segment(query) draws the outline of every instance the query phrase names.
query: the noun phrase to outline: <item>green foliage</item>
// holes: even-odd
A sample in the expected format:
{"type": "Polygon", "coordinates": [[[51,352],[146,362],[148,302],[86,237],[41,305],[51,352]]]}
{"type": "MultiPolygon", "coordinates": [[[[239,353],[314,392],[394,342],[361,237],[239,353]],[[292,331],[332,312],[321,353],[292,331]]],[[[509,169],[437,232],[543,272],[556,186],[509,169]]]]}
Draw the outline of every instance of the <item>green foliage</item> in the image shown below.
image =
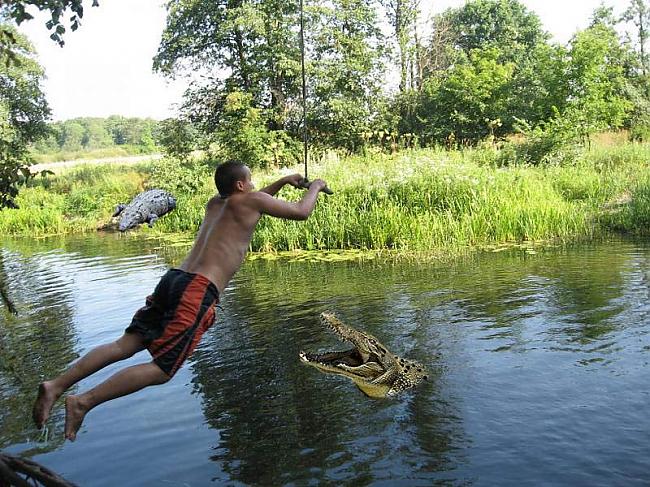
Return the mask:
{"type": "MultiPolygon", "coordinates": [[[[400,92],[406,91],[408,86],[409,69],[415,61],[414,56],[419,47],[415,38],[415,31],[420,11],[418,0],[380,0],[385,7],[388,19],[397,41],[399,52],[399,63],[400,81],[399,86],[400,92]]],[[[414,89],[417,83],[422,80],[415,79],[411,69],[410,89],[414,89]]]]}
{"type": "Polygon", "coordinates": [[[232,2],[228,0],[219,0],[211,2],[187,2],[183,0],[173,0],[168,3],[169,14],[158,52],[154,60],[154,69],[168,76],[203,70],[228,74],[216,79],[210,76],[206,83],[194,83],[188,91],[184,111],[188,118],[208,136],[220,127],[226,96],[234,92],[244,92],[252,96],[252,107],[262,110],[263,124],[271,130],[283,130],[287,124],[294,126],[299,118],[296,103],[300,94],[300,64],[298,34],[295,28],[298,24],[298,5],[297,1],[264,0],[257,2],[232,2]]]}
{"type": "MultiPolygon", "coordinates": [[[[19,25],[24,21],[33,19],[33,16],[26,9],[30,7],[36,7],[39,11],[48,10],[51,14],[51,19],[47,21],[45,25],[48,30],[52,31],[50,38],[61,46],[65,45],[64,44],[63,36],[66,31],[65,23],[61,21],[63,17],[69,9],[72,13],[69,19],[71,31],[75,31],[80,25],[84,12],[82,0],[13,0],[9,2],[0,3],[0,17],[12,19],[19,25]]],[[[19,43],[17,36],[10,31],[2,29],[5,35],[0,36],[0,51],[3,47],[11,50],[15,44],[19,43]]],[[[93,0],[92,6],[97,6],[99,5],[97,0],[93,0]]]]}
{"type": "Polygon", "coordinates": [[[189,123],[184,120],[178,119],[170,118],[160,122],[159,133],[159,141],[165,153],[172,158],[183,159],[187,159],[192,151],[197,148],[197,134],[195,128],[189,123]]]}
{"type": "Polygon", "coordinates": [[[585,138],[598,130],[613,129],[621,127],[628,111],[633,107],[625,95],[626,87],[623,62],[626,58],[626,54],[613,28],[599,23],[576,34],[571,43],[567,76],[568,92],[567,110],[571,112],[571,118],[585,138]]]}
{"type": "MultiPolygon", "coordinates": [[[[193,85],[186,95],[184,114],[211,140],[217,140],[223,153],[242,152],[239,156],[258,166],[286,163],[295,157],[293,140],[299,141],[302,118],[300,107],[301,98],[298,3],[275,0],[233,3],[225,0],[213,2],[189,2],[174,0],[169,3],[168,21],[154,65],[157,70],[170,76],[191,70],[216,69],[228,75],[193,85]],[[223,143],[230,138],[223,126],[232,127],[234,149],[223,143]]],[[[363,146],[361,133],[368,130],[380,95],[382,42],[374,6],[360,0],[326,3],[319,0],[305,4],[308,66],[311,139],[315,143],[355,150],[363,146]]]]}
{"type": "MultiPolygon", "coordinates": [[[[638,144],[586,150],[579,162],[569,165],[514,165],[496,168],[487,163],[500,152],[492,148],[445,151],[419,150],[392,156],[380,155],[328,159],[327,164],[313,167],[312,171],[325,179],[336,192],[335,196],[321,198],[308,222],[295,222],[263,217],[255,233],[251,248],[257,250],[326,249],[393,249],[416,250],[449,249],[506,242],[560,238],[569,239],[600,235],[613,229],[624,231],[642,231],[641,222],[648,222],[650,207],[644,198],[650,183],[647,177],[650,146],[638,144]],[[602,213],[606,203],[628,193],[633,195],[633,203],[614,213],[602,213]]],[[[178,208],[158,222],[154,228],[140,231],[160,233],[180,232],[194,234],[203,218],[206,202],[215,192],[210,162],[185,165],[167,161],[166,174],[154,165],[135,170],[131,167],[88,166],[43,180],[35,181],[19,195],[20,210],[0,213],[0,232],[32,235],[88,231],[107,223],[116,203],[128,201],[143,188],[144,181],[150,187],[180,180],[194,182],[186,186],[166,187],[177,196],[178,208]]],[[[260,187],[280,176],[277,172],[258,173],[253,174],[260,187]]],[[[295,200],[303,193],[286,187],[280,197],[295,200]]]]}
{"type": "Polygon", "coordinates": [[[108,165],[104,166],[91,165],[77,167],[58,175],[32,179],[16,198],[19,209],[0,212],[0,232],[7,234],[39,236],[56,234],[93,231],[108,222],[117,204],[130,201],[132,197],[143,189],[143,174],[131,166],[108,165]]]}
{"type": "Polygon", "coordinates": [[[269,131],[266,126],[262,110],[252,105],[252,96],[246,93],[235,91],[227,95],[225,100],[221,125],[215,135],[215,139],[218,144],[218,150],[217,155],[223,159],[236,159],[242,161],[252,168],[263,168],[284,166],[300,160],[300,145],[296,140],[292,140],[286,132],[281,130],[269,131]]]}
{"type": "Polygon", "coordinates": [[[565,52],[562,48],[548,45],[549,35],[543,31],[539,18],[517,0],[471,0],[462,7],[447,10],[433,19],[432,26],[431,43],[425,55],[424,63],[429,67],[420,92],[401,113],[400,129],[418,135],[425,144],[445,144],[449,146],[475,144],[488,137],[492,140],[514,132],[516,119],[524,119],[533,126],[552,117],[552,107],[562,108],[566,95],[562,80],[564,72],[565,52]]]}
{"type": "Polygon", "coordinates": [[[211,172],[210,168],[205,164],[188,158],[176,159],[168,156],[154,162],[152,165],[151,174],[147,181],[146,185],[147,189],[160,188],[168,191],[173,194],[186,193],[190,194],[194,193],[204,186],[206,180],[209,180],[211,172]]]}
{"type": "Polygon", "coordinates": [[[509,99],[507,103],[507,115],[503,116],[504,121],[503,132],[510,133],[517,131],[517,119],[525,120],[530,124],[534,126],[550,120],[556,116],[556,112],[563,112],[569,99],[569,83],[567,83],[568,59],[567,49],[559,45],[549,45],[545,43],[539,43],[529,51],[527,57],[521,60],[514,69],[512,80],[508,88],[509,99]]]}
{"type": "Polygon", "coordinates": [[[628,207],[624,209],[623,221],[623,227],[628,231],[640,234],[647,234],[650,223],[650,179],[646,177],[633,191],[631,197],[631,201],[628,207]]]}
{"type": "Polygon", "coordinates": [[[371,121],[379,106],[383,65],[383,38],[377,24],[377,14],[373,6],[361,0],[336,0],[315,10],[309,33],[310,42],[313,46],[309,70],[311,87],[309,125],[313,130],[312,139],[319,143],[354,151],[364,146],[362,134],[371,129],[371,121]]]}
{"type": "Polygon", "coordinates": [[[503,119],[507,114],[508,93],[515,65],[499,63],[497,49],[472,51],[468,63],[455,66],[444,79],[430,79],[425,84],[416,115],[421,124],[420,133],[426,142],[442,142],[452,138],[456,143],[465,144],[475,143],[489,135],[500,135],[503,119]]]}
{"type": "MultiPolygon", "coordinates": [[[[646,142],[650,141],[650,98],[646,93],[646,86],[639,86],[633,81],[628,86],[628,97],[632,105],[626,124],[629,131],[631,141],[646,142]]],[[[646,79],[646,84],[650,81],[646,79]]]]}
{"type": "Polygon", "coordinates": [[[650,123],[645,124],[637,124],[633,125],[630,131],[630,139],[634,141],[643,142],[650,142],[650,123]]]}
{"type": "Polygon", "coordinates": [[[447,18],[453,32],[453,38],[454,44],[468,55],[474,50],[497,49],[499,53],[499,62],[520,62],[541,43],[545,43],[550,36],[543,29],[540,19],[535,13],[531,12],[518,0],[470,0],[464,6],[456,9],[450,9],[444,14],[447,18]]]}
{"type": "Polygon", "coordinates": [[[13,62],[9,62],[9,52],[0,49],[0,208],[16,206],[15,199],[18,193],[18,187],[32,176],[28,168],[31,163],[27,146],[47,134],[46,120],[50,115],[50,111],[39,85],[44,75],[43,70],[33,57],[33,48],[27,39],[10,26],[4,25],[4,29],[12,33],[14,41],[11,53],[13,62]]]}
{"type": "Polygon", "coordinates": [[[524,139],[511,141],[505,144],[497,160],[500,165],[517,164],[571,164],[577,159],[582,147],[580,135],[574,121],[570,118],[561,116],[557,110],[555,117],[547,122],[543,122],[532,128],[525,120],[518,120],[518,129],[524,139]]]}
{"type": "MultiPolygon", "coordinates": [[[[622,20],[632,24],[636,30],[634,34],[637,40],[638,56],[638,60],[643,77],[647,80],[647,76],[650,75],[650,56],[648,55],[647,44],[648,38],[650,34],[650,6],[646,0],[630,0],[629,5],[623,15],[622,20]]],[[[646,86],[646,95],[650,98],[650,87],[646,86]]]]}

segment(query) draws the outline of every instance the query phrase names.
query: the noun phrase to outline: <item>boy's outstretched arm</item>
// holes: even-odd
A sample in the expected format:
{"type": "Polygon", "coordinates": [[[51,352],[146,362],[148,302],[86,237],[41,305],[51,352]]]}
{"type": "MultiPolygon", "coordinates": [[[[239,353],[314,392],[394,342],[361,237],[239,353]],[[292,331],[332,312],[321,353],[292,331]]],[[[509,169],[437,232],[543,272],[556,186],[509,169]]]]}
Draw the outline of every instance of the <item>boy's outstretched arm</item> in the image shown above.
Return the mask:
{"type": "Polygon", "coordinates": [[[289,202],[272,197],[269,193],[260,191],[254,194],[253,200],[257,210],[261,213],[276,217],[295,220],[306,220],[313,211],[319,192],[326,187],[326,183],[322,180],[318,179],[313,181],[301,200],[296,202],[289,202]]]}
{"type": "Polygon", "coordinates": [[[258,191],[263,192],[273,196],[286,184],[290,184],[295,187],[299,187],[300,183],[303,179],[303,176],[299,174],[295,174],[283,177],[258,191]]]}

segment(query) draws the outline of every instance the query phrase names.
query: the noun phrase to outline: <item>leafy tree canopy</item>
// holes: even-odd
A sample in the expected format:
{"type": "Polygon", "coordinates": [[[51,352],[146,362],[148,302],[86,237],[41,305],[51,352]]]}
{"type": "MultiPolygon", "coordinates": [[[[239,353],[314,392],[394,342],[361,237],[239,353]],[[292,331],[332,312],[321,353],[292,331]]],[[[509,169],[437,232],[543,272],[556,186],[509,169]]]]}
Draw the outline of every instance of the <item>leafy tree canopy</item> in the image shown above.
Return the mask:
{"type": "Polygon", "coordinates": [[[443,13],[452,29],[456,46],[467,54],[476,49],[497,48],[500,53],[500,61],[507,62],[517,62],[539,44],[547,41],[551,37],[543,29],[539,17],[534,13],[530,11],[519,0],[473,0],[467,2],[464,6],[456,9],[450,9],[443,13]]]}
{"type": "MultiPolygon", "coordinates": [[[[69,19],[69,26],[72,31],[76,31],[79,26],[84,13],[84,9],[82,0],[12,0],[10,1],[0,1],[0,19],[8,20],[12,20],[19,25],[24,21],[33,19],[33,15],[29,12],[30,8],[35,8],[41,11],[49,11],[52,17],[45,24],[48,30],[52,31],[50,38],[63,47],[64,43],[63,36],[66,31],[66,23],[64,19],[65,15],[71,13],[69,19]]],[[[15,41],[15,37],[10,30],[2,30],[0,37],[0,48],[13,45],[15,41]]],[[[92,6],[99,6],[98,0],[92,0],[92,6]]]]}
{"type": "Polygon", "coordinates": [[[0,170],[0,208],[6,206],[16,206],[12,199],[19,193],[17,188],[21,181],[30,176],[28,166],[30,162],[28,151],[28,145],[45,136],[48,131],[46,121],[50,115],[50,110],[40,86],[44,73],[42,67],[35,61],[33,48],[26,37],[17,32],[15,28],[6,24],[1,27],[11,34],[16,43],[11,57],[17,62],[8,62],[9,56],[7,52],[0,52],[0,159],[2,163],[0,170]]]}

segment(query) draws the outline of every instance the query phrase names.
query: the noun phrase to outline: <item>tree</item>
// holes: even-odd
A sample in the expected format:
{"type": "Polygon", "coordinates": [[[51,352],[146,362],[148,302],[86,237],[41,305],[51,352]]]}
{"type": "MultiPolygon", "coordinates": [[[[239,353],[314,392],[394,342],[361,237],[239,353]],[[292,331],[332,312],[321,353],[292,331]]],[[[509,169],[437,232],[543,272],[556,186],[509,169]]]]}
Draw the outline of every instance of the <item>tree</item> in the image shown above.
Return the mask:
{"type": "Polygon", "coordinates": [[[602,23],[598,23],[576,34],[572,40],[569,51],[569,60],[567,78],[567,103],[563,116],[570,117],[585,137],[597,130],[621,128],[628,111],[633,107],[626,96],[626,87],[627,81],[624,74],[624,62],[627,56],[614,29],[602,23]]]}
{"type": "MultiPolygon", "coordinates": [[[[639,59],[643,77],[647,82],[647,77],[650,70],[650,58],[646,50],[647,39],[650,34],[650,7],[646,0],[631,0],[630,5],[623,15],[622,20],[626,22],[630,22],[637,28],[637,40],[639,52],[639,59]]],[[[646,86],[648,95],[650,98],[650,88],[646,86]]]]}
{"type": "Polygon", "coordinates": [[[381,87],[383,71],[383,37],[377,25],[377,16],[375,6],[366,0],[334,0],[315,9],[309,33],[309,40],[312,47],[309,66],[310,92],[310,107],[309,123],[317,140],[329,145],[354,151],[360,148],[364,143],[362,134],[371,128],[381,94],[381,87]]]}
{"type": "Polygon", "coordinates": [[[426,142],[444,142],[450,140],[463,144],[474,144],[489,135],[502,135],[505,131],[502,120],[506,117],[509,100],[509,88],[515,67],[513,63],[502,64],[498,60],[499,52],[496,48],[471,51],[469,62],[454,66],[446,78],[431,78],[425,82],[421,96],[420,105],[415,117],[422,122],[419,132],[426,142]]]}
{"type": "Polygon", "coordinates": [[[82,147],[89,150],[108,147],[114,144],[111,136],[106,129],[102,119],[93,118],[87,120],[81,142],[82,147]]]}
{"type": "Polygon", "coordinates": [[[83,146],[85,130],[84,126],[78,120],[69,120],[64,122],[62,127],[60,145],[62,150],[67,151],[78,151],[82,150],[83,146]]]}
{"type": "MultiPolygon", "coordinates": [[[[299,4],[298,0],[238,0],[194,1],[172,0],[168,5],[168,19],[160,47],[154,61],[154,68],[167,76],[183,75],[190,70],[196,80],[196,72],[203,74],[203,81],[194,83],[186,93],[182,115],[213,140],[228,140],[228,134],[219,135],[225,124],[244,130],[248,123],[233,124],[232,116],[256,113],[255,126],[272,133],[270,147],[290,135],[298,140],[302,124],[300,71],[299,4]],[[250,96],[246,104],[251,110],[232,110],[234,101],[242,93],[250,96]]],[[[376,25],[376,5],[366,0],[314,0],[305,6],[309,87],[310,125],[326,143],[352,148],[359,147],[363,129],[368,126],[372,113],[372,105],[379,93],[380,63],[377,53],[381,52],[379,30],[376,25]]],[[[288,161],[294,159],[290,153],[280,158],[288,161]]],[[[287,151],[294,145],[283,145],[287,151]]]]}
{"type": "Polygon", "coordinates": [[[166,154],[184,161],[196,147],[196,132],[190,123],[179,119],[170,118],[162,121],[159,126],[158,141],[166,154]]]}
{"type": "Polygon", "coordinates": [[[453,39],[457,47],[467,54],[476,49],[497,48],[499,53],[499,62],[518,62],[540,43],[545,43],[550,37],[543,29],[540,19],[535,13],[531,12],[518,0],[470,0],[461,8],[448,10],[446,14],[454,32],[453,39]]]}
{"type": "Polygon", "coordinates": [[[438,76],[446,71],[453,63],[456,57],[457,48],[455,44],[456,34],[452,24],[452,20],[451,9],[432,18],[431,25],[431,29],[429,37],[429,44],[425,47],[422,59],[422,71],[423,78],[438,76]]]}
{"type": "Polygon", "coordinates": [[[40,86],[44,71],[34,58],[34,49],[27,39],[8,24],[1,27],[10,32],[15,41],[12,58],[15,62],[8,62],[9,54],[5,51],[0,52],[0,160],[3,164],[0,168],[0,207],[16,207],[14,199],[18,193],[18,186],[26,179],[32,176],[28,168],[31,162],[28,150],[28,145],[47,135],[48,131],[46,121],[50,115],[50,110],[40,86]]]}
{"type": "Polygon", "coordinates": [[[517,0],[470,0],[461,8],[449,9],[434,17],[431,27],[430,41],[423,55],[424,88],[421,96],[403,98],[402,108],[415,113],[424,123],[408,121],[413,115],[402,113],[401,130],[414,131],[425,141],[444,141],[450,134],[466,143],[475,143],[486,135],[498,136],[514,132],[516,119],[523,119],[534,125],[553,115],[553,106],[563,106],[563,84],[558,80],[565,74],[563,49],[550,46],[548,42],[549,35],[543,30],[540,19],[517,0]],[[491,72],[495,76],[493,84],[488,80],[491,72]],[[423,105],[415,108],[410,103],[415,102],[423,105]],[[461,76],[468,76],[464,83],[461,76]]]}
{"type": "MultiPolygon", "coordinates": [[[[413,55],[415,54],[416,32],[416,24],[419,14],[419,8],[420,0],[381,0],[386,10],[388,18],[398,44],[399,54],[400,81],[399,88],[402,93],[408,88],[407,81],[409,65],[413,63],[413,55]]],[[[411,88],[415,87],[416,82],[411,75],[411,88]]]]}
{"type": "MultiPolygon", "coordinates": [[[[63,36],[66,31],[65,23],[61,21],[68,9],[73,13],[69,19],[71,31],[75,31],[79,26],[84,13],[84,9],[82,4],[82,0],[12,0],[5,2],[0,2],[0,19],[13,20],[19,25],[24,21],[33,19],[33,16],[27,11],[31,6],[41,11],[48,10],[51,14],[51,19],[46,22],[46,26],[48,30],[52,31],[50,38],[63,47],[64,43],[63,36]]],[[[0,50],[8,49],[18,41],[14,33],[10,29],[2,28],[0,31],[0,50]]],[[[99,5],[98,0],[92,0],[92,7],[99,5]]]]}
{"type": "Polygon", "coordinates": [[[168,5],[167,23],[158,52],[154,59],[154,69],[169,77],[198,72],[204,73],[203,82],[193,84],[186,96],[185,110],[189,118],[207,133],[217,130],[224,107],[225,97],[230,93],[238,91],[251,94],[253,106],[266,110],[264,123],[272,130],[283,130],[291,116],[290,109],[299,96],[299,46],[297,33],[298,11],[296,1],[266,0],[255,2],[240,0],[193,1],[171,0],[168,5]]]}

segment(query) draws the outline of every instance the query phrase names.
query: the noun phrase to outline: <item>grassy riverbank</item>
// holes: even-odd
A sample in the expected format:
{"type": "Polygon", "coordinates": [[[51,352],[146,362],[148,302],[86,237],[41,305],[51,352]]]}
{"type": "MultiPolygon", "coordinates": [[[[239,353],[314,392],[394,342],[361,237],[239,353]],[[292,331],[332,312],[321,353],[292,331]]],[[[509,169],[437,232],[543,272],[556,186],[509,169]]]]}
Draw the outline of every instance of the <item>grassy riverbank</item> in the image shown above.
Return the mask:
{"type": "Polygon", "coordinates": [[[121,145],[112,147],[90,150],[67,151],[45,152],[37,152],[33,151],[31,155],[34,161],[39,164],[86,159],[116,158],[133,156],[157,154],[161,150],[154,148],[148,150],[140,146],[132,145],[121,145]]]}
{"type": "MultiPolygon", "coordinates": [[[[497,166],[499,153],[492,149],[458,151],[422,150],[389,156],[381,154],[341,159],[333,156],[310,168],[312,176],[325,178],[337,194],[320,200],[312,217],[306,222],[289,222],[263,217],[251,243],[253,250],[269,251],[303,249],[387,249],[417,250],[452,249],[516,241],[588,238],[613,232],[647,234],[650,227],[650,145],[620,144],[591,148],[568,166],[497,166]]],[[[93,231],[109,223],[114,206],[129,199],[149,185],[173,187],[180,180],[177,168],[165,178],[165,170],[153,163],[145,165],[79,167],[35,182],[22,190],[18,200],[21,209],[0,211],[0,230],[3,234],[36,236],[93,231]]],[[[199,226],[206,200],[214,193],[211,170],[206,167],[193,170],[190,180],[202,179],[198,189],[192,191],[175,189],[179,208],[160,220],[152,230],[142,226],[139,232],[192,234],[199,226]]],[[[290,171],[254,175],[258,187],[290,171]]],[[[279,196],[296,199],[300,193],[287,187],[279,196]]]]}

